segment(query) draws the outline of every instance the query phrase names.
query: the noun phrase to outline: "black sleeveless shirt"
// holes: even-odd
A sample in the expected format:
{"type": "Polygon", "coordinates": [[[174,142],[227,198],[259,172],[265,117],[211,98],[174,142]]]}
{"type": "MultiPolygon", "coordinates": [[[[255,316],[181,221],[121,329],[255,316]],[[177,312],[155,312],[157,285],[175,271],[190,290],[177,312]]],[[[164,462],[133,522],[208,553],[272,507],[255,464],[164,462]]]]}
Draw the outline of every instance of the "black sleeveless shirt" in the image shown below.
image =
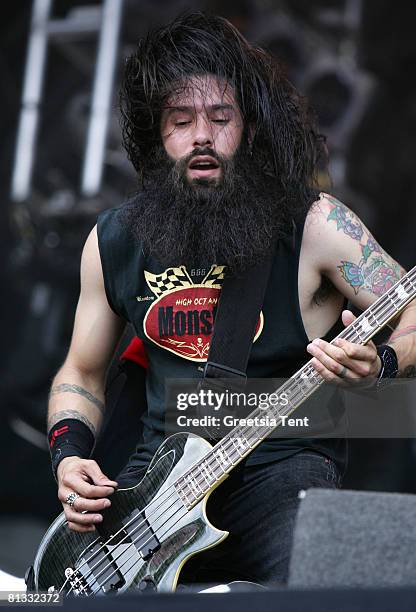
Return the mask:
{"type": "MultiPolygon", "coordinates": [[[[143,341],[149,363],[146,379],[148,411],[143,417],[143,442],[138,449],[138,467],[146,467],[165,436],[164,420],[165,390],[165,379],[201,377],[204,364],[207,358],[215,313],[225,268],[214,262],[208,262],[205,268],[189,269],[179,262],[177,266],[167,268],[153,258],[146,257],[142,249],[119,219],[125,205],[102,212],[97,223],[98,241],[106,293],[109,305],[116,314],[132,323],[138,337],[143,341]]],[[[298,292],[298,268],[304,221],[295,226],[291,239],[278,241],[259,324],[248,362],[247,375],[253,378],[288,378],[311,358],[305,349],[309,341],[302,321],[298,292]]],[[[341,471],[345,469],[346,445],[343,435],[343,405],[341,393],[329,385],[322,385],[298,410],[293,416],[311,415],[319,407],[320,422],[325,422],[326,433],[318,438],[295,438],[265,439],[247,458],[246,465],[263,463],[283,459],[306,449],[324,454],[336,462],[341,471]],[[342,432],[334,438],[334,430],[342,432]]],[[[344,328],[340,318],[323,338],[330,340],[344,328]]]]}

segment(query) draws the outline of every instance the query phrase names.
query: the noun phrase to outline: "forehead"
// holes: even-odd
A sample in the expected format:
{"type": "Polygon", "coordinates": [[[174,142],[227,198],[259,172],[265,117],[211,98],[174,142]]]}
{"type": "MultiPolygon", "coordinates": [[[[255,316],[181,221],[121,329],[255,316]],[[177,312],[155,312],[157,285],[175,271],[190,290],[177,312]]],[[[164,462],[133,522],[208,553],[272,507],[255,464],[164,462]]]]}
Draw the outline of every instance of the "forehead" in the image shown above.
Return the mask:
{"type": "Polygon", "coordinates": [[[166,103],[166,107],[179,106],[184,106],[197,108],[208,106],[213,106],[225,104],[230,105],[238,109],[238,105],[235,98],[234,88],[226,79],[212,75],[204,75],[200,76],[194,76],[189,78],[177,85],[168,97],[166,103]]]}

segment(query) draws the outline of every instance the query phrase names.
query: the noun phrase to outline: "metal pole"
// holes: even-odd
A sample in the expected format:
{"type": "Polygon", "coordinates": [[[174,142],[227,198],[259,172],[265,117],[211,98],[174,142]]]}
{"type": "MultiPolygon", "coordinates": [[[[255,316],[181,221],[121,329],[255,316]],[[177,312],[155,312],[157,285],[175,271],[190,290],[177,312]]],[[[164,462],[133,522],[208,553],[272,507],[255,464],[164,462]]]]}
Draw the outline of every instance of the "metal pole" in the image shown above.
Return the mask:
{"type": "Polygon", "coordinates": [[[81,191],[84,196],[94,196],[99,192],[102,178],[106,139],[110,113],[116,60],[118,47],[123,0],[104,0],[103,14],[96,69],[94,81],[90,121],[88,131],[86,149],[81,186],[81,191]]]}
{"type": "Polygon", "coordinates": [[[26,200],[30,194],[37,131],[39,116],[39,107],[45,70],[47,42],[47,26],[51,9],[52,0],[33,0],[31,28],[26,60],[22,101],[22,105],[17,134],[17,138],[11,188],[11,197],[13,201],[18,202],[26,200]]]}

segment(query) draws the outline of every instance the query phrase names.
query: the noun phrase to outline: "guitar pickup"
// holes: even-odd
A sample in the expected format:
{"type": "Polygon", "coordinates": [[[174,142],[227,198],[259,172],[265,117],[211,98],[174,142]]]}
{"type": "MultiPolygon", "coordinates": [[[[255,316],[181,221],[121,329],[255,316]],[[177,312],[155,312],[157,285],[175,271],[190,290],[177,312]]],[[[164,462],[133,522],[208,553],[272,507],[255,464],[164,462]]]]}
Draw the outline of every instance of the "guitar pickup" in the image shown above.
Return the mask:
{"type": "Polygon", "coordinates": [[[125,523],[124,530],[128,533],[130,542],[135,546],[143,560],[147,560],[151,558],[154,553],[159,549],[161,545],[149,521],[142,512],[138,512],[129,516],[125,523]]]}

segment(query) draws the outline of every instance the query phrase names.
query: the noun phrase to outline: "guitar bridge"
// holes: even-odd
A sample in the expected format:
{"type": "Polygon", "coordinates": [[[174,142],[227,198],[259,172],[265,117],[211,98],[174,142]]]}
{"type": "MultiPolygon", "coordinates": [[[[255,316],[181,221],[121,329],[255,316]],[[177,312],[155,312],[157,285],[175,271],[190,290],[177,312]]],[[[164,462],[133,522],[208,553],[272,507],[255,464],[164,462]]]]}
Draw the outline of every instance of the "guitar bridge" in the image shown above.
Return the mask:
{"type": "Polygon", "coordinates": [[[93,594],[99,594],[100,592],[106,594],[117,591],[126,583],[118,565],[117,560],[113,558],[112,553],[99,541],[93,547],[88,550],[88,557],[80,559],[80,564],[76,572],[81,575],[83,581],[89,591],[93,594]]]}

